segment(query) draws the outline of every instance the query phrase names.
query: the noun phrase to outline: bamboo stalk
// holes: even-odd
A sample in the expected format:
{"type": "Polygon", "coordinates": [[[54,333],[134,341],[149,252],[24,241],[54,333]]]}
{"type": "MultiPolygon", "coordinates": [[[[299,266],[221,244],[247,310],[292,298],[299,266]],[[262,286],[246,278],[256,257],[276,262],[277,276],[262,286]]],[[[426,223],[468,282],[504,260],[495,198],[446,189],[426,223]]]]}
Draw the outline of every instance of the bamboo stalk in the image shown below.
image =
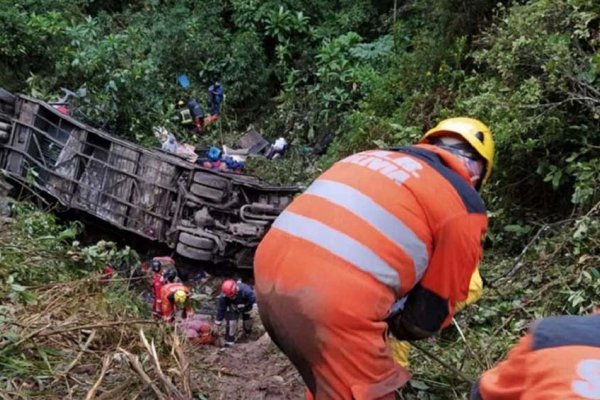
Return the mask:
{"type": "Polygon", "coordinates": [[[84,400],[91,400],[95,397],[96,392],[101,384],[113,358],[113,354],[108,354],[104,356],[102,368],[100,374],[98,378],[92,387],[88,392],[84,400]]]}

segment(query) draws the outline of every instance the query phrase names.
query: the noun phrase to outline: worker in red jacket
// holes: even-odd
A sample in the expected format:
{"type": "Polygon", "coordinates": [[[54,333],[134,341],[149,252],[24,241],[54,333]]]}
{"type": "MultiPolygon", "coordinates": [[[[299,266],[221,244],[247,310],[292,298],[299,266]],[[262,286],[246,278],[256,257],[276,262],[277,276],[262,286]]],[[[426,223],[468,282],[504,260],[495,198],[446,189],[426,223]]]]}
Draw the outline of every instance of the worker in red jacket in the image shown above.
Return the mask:
{"type": "Polygon", "coordinates": [[[525,400],[566,399],[571,400],[600,399],[600,314],[585,316],[563,316],[547,318],[535,324],[528,334],[510,351],[508,358],[489,371],[485,372],[474,386],[471,393],[471,400],[507,400],[520,399],[525,400]]]}
{"type": "Polygon", "coordinates": [[[152,288],[154,297],[153,308],[153,313],[155,317],[160,317],[162,312],[162,306],[161,291],[163,284],[162,263],[155,259],[151,261],[152,281],[152,288]]]}
{"type": "Polygon", "coordinates": [[[339,161],[312,183],[276,220],[258,247],[255,259],[255,285],[259,312],[267,332],[298,369],[307,385],[307,397],[319,399],[393,399],[395,390],[409,379],[409,373],[394,362],[385,340],[388,328],[400,340],[416,340],[432,336],[451,322],[457,303],[467,299],[470,280],[482,256],[482,239],[488,227],[485,206],[477,191],[490,175],[494,156],[494,142],[489,128],[480,121],[469,118],[452,118],[443,121],[427,132],[418,145],[387,150],[364,151],[339,161]],[[398,299],[404,299],[391,316],[392,304],[398,299]]]}
{"type": "Polygon", "coordinates": [[[194,311],[191,305],[190,290],[187,286],[181,283],[167,283],[161,287],[162,316],[165,321],[172,322],[176,316],[180,316],[182,320],[185,319],[193,315],[194,311]]]}

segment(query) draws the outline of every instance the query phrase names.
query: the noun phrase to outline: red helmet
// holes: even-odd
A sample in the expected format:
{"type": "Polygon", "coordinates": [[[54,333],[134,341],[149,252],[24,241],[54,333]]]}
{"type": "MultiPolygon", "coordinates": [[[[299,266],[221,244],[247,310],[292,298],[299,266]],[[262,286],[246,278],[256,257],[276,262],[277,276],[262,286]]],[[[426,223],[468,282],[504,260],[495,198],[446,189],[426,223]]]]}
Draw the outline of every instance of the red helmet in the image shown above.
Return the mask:
{"type": "Polygon", "coordinates": [[[238,290],[238,286],[236,282],[232,279],[228,279],[223,282],[221,288],[221,293],[225,296],[229,298],[234,298],[237,294],[238,290]]]}

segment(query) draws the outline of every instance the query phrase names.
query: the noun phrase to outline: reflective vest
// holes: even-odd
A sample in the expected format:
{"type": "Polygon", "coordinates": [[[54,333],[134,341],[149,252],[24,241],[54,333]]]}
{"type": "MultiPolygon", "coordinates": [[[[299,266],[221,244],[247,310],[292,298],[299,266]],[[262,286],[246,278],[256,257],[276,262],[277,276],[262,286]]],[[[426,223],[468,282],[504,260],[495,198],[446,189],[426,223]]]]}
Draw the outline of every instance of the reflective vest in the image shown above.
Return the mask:
{"type": "MultiPolygon", "coordinates": [[[[338,162],[323,174],[275,220],[272,229],[306,241],[306,262],[310,264],[314,246],[333,255],[338,262],[365,273],[394,292],[397,298],[403,297],[419,283],[421,292],[433,293],[430,297],[443,309],[429,325],[439,325],[440,314],[444,327],[450,322],[457,302],[467,298],[470,279],[481,257],[481,240],[487,228],[487,220],[483,201],[469,183],[468,173],[456,157],[446,151],[430,145],[419,145],[394,150],[373,150],[352,155],[338,162]]],[[[286,244],[281,246],[285,252],[286,244]]]]}
{"type": "Polygon", "coordinates": [[[579,400],[590,399],[600,399],[600,315],[588,316],[563,316],[547,318],[539,322],[510,352],[507,360],[502,362],[492,369],[484,373],[471,392],[471,400],[502,400],[517,399],[526,400],[559,399],[579,400]]]}
{"type": "Polygon", "coordinates": [[[178,110],[179,118],[181,124],[186,125],[192,124],[193,120],[190,110],[186,107],[178,110]]]}

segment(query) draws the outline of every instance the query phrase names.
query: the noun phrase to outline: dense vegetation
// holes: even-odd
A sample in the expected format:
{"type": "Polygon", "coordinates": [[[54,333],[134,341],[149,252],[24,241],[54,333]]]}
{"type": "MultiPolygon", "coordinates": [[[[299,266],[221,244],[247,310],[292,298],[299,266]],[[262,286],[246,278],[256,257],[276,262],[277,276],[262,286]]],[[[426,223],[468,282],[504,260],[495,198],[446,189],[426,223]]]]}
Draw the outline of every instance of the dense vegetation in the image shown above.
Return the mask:
{"type": "MultiPolygon", "coordinates": [[[[80,104],[87,114],[119,134],[153,146],[152,126],[161,124],[173,129],[174,102],[182,96],[194,95],[205,103],[207,85],[219,78],[227,89],[223,117],[201,140],[203,144],[232,139],[250,123],[263,130],[268,138],[284,135],[293,144],[286,159],[275,162],[253,161],[249,167],[256,173],[275,181],[306,182],[343,155],[363,149],[412,142],[426,129],[446,116],[467,115],[485,120],[495,134],[498,156],[492,178],[484,193],[490,212],[491,227],[486,245],[489,254],[482,270],[494,287],[487,298],[460,317],[471,326],[466,332],[468,347],[450,331],[443,338],[446,358],[474,374],[496,361],[533,318],[554,313],[587,313],[600,294],[600,205],[600,3],[593,0],[526,0],[522,1],[410,0],[406,1],[326,0],[131,1],[57,0],[50,3],[40,0],[0,1],[0,86],[49,99],[58,97],[60,87],[87,87],[87,103],[80,104]],[[176,83],[176,75],[188,73],[192,86],[186,94],[176,83]]],[[[428,363],[415,363],[417,372],[433,382],[415,384],[419,398],[450,398],[457,380],[428,363]]]]}

